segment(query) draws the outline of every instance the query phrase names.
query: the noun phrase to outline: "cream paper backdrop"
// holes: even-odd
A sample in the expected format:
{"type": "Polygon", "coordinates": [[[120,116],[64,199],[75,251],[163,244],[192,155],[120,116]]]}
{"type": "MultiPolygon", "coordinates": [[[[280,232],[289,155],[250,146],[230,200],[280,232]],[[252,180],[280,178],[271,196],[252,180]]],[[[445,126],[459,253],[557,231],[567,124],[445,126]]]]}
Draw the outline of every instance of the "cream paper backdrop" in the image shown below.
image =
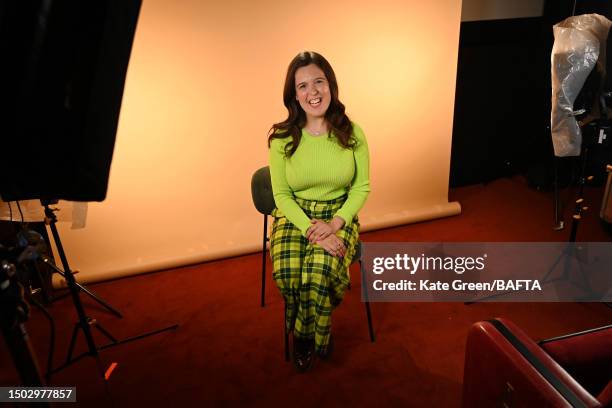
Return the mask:
{"type": "Polygon", "coordinates": [[[67,222],[58,224],[71,267],[80,270],[79,281],[96,281],[257,251],[261,244],[262,216],[254,209],[250,194],[250,180],[254,170],[267,164],[266,134],[272,123],[287,117],[282,101],[283,81],[288,63],[300,50],[317,50],[330,60],[338,76],[341,97],[351,118],[363,127],[370,145],[372,193],[360,217],[364,231],[460,213],[460,204],[447,202],[454,97],[461,9],[461,0],[426,2],[411,0],[289,2],[277,0],[250,1],[144,0],[141,11],[127,78],[107,197],[103,203],[89,203],[86,228],[72,230],[67,222]]]}

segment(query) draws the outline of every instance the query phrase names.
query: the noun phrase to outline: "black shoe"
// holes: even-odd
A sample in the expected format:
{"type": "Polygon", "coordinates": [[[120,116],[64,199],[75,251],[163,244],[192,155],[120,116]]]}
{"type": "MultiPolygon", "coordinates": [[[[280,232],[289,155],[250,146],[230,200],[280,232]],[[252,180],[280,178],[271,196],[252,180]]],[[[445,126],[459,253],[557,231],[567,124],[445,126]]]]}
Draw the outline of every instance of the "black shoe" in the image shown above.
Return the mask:
{"type": "Polygon", "coordinates": [[[329,341],[327,346],[325,350],[317,352],[320,359],[326,360],[329,359],[334,347],[334,344],[333,337],[330,333],[329,341]]]}
{"type": "Polygon", "coordinates": [[[304,373],[310,369],[312,365],[314,348],[313,350],[313,341],[310,339],[302,339],[294,337],[293,352],[293,359],[294,365],[297,371],[301,373],[304,373]]]}

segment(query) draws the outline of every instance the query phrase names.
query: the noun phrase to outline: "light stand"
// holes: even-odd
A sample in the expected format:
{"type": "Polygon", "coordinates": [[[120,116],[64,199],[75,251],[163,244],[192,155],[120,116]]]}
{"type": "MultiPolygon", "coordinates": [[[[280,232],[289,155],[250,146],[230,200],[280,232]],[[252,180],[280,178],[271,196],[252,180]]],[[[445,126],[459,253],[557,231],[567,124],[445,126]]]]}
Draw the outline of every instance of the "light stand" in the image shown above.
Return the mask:
{"type": "Polygon", "coordinates": [[[559,192],[559,178],[558,171],[559,173],[558,164],[559,157],[558,159],[553,153],[553,193],[554,197],[553,212],[554,216],[553,225],[553,230],[558,231],[564,229],[564,221],[560,213],[559,192]]]}
{"type": "MultiPolygon", "coordinates": [[[[584,204],[584,187],[588,178],[586,175],[586,170],[589,148],[589,143],[585,140],[583,140],[580,153],[580,172],[578,180],[578,186],[577,197],[575,201],[575,206],[570,233],[568,240],[567,248],[560,255],[543,278],[543,283],[548,283],[561,280],[569,280],[569,264],[572,258],[578,258],[576,243],[576,237],[579,225],[582,218],[582,213],[588,209],[584,204]],[[558,264],[565,257],[565,265],[563,274],[559,277],[554,279],[549,279],[558,264]]],[[[580,268],[584,281],[582,285],[574,283],[572,284],[589,293],[592,293],[592,289],[586,279],[582,270],[582,265],[580,268]]]]}
{"type": "MultiPolygon", "coordinates": [[[[119,318],[123,318],[122,313],[112,306],[107,302],[95,294],[83,285],[75,281],[76,286],[83,292],[102,306],[111,313],[119,318]]],[[[52,268],[52,269],[66,280],[67,280],[65,272],[56,266],[52,259],[42,255],[41,259],[45,264],[52,268]]],[[[62,298],[66,296],[70,296],[70,292],[58,296],[54,296],[52,300],[57,300],[62,298]]],[[[47,201],[47,204],[53,204],[57,203],[57,201],[47,201]]],[[[59,237],[54,237],[55,242],[60,242],[59,237]]],[[[45,207],[45,201],[41,199],[41,204],[45,207]]],[[[47,224],[46,219],[44,224],[47,224]]],[[[48,220],[48,216],[46,215],[46,216],[48,220]]]]}
{"type": "MultiPolygon", "coordinates": [[[[86,315],[79,294],[81,289],[75,279],[73,273],[70,269],[56,226],[57,219],[54,213],[54,210],[49,208],[50,201],[45,201],[41,200],[45,210],[46,222],[49,226],[59,255],[64,268],[62,275],[66,278],[67,285],[70,293],[78,316],[78,320],[73,331],[65,363],[53,369],[50,367],[46,375],[48,384],[52,374],[56,373],[74,363],[85,356],[92,356],[97,360],[102,378],[104,378],[104,373],[101,366],[99,358],[99,351],[143,338],[167,331],[177,329],[179,325],[175,324],[161,329],[128,338],[122,340],[118,340],[114,337],[95,320],[86,315]],[[79,330],[82,330],[87,344],[87,351],[73,358],[73,352],[79,330]],[[97,346],[92,335],[92,326],[99,331],[110,340],[110,343],[102,346],[97,346]]],[[[58,270],[56,266],[52,265],[53,269],[58,270]]]]}
{"type": "MultiPolygon", "coordinates": [[[[586,182],[591,176],[586,177],[586,167],[588,160],[588,155],[590,143],[586,137],[582,143],[579,159],[580,163],[580,173],[578,179],[578,186],[577,197],[575,201],[575,209],[572,218],[571,228],[566,247],[552,265],[542,279],[542,283],[550,283],[563,280],[569,280],[570,263],[572,258],[579,258],[576,246],[576,238],[579,225],[582,218],[582,213],[589,209],[584,204],[584,200],[583,195],[586,182]],[[551,279],[551,275],[561,261],[564,260],[564,270],[561,276],[551,279]]],[[[583,283],[570,282],[575,286],[587,293],[593,292],[585,276],[581,265],[580,267],[581,274],[583,279],[583,283]]],[[[500,297],[515,292],[513,291],[504,291],[473,301],[463,303],[469,305],[476,302],[500,297]]],[[[556,218],[558,209],[557,202],[557,191],[555,191],[555,216],[556,218]]],[[[557,182],[557,173],[555,164],[555,190],[557,182]]],[[[560,221],[560,227],[563,228],[563,221],[560,221]]]]}

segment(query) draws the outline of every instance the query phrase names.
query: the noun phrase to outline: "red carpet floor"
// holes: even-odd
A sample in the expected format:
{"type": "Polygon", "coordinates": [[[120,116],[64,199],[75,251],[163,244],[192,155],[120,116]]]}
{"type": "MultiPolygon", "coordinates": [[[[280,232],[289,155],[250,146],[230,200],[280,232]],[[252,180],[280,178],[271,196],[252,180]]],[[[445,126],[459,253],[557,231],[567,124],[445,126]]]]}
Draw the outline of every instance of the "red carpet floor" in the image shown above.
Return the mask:
{"type": "MultiPolygon", "coordinates": [[[[83,297],[87,312],[119,339],[177,323],[179,330],[160,334],[103,351],[100,356],[102,371],[115,361],[119,364],[106,384],[101,380],[95,358],[86,357],[53,377],[53,385],[77,386],[78,406],[90,407],[177,406],[289,406],[293,407],[352,406],[456,407],[460,405],[466,335],[473,322],[500,316],[513,320],[536,340],[612,323],[612,309],[593,303],[485,303],[469,305],[458,303],[372,303],[376,342],[369,342],[364,307],[360,300],[358,269],[352,270],[353,288],[333,317],[336,348],[330,361],[317,361],[310,373],[299,375],[283,357],[282,325],[283,307],[281,298],[269,278],[266,308],[259,308],[260,257],[255,254],[93,285],[89,288],[125,314],[123,319],[115,318],[90,299],[83,297]]],[[[552,194],[528,190],[522,178],[499,179],[489,184],[451,190],[450,199],[462,203],[463,215],[363,234],[363,241],[565,241],[569,233],[569,225],[564,231],[552,231],[552,194]]],[[[57,323],[56,365],[64,359],[75,318],[72,303],[66,298],[53,303],[49,308],[57,323]]],[[[585,193],[592,208],[579,226],[578,241],[610,241],[611,237],[603,228],[597,216],[603,190],[592,188],[585,193]]],[[[45,366],[49,335],[46,322],[39,311],[33,310],[28,329],[41,365],[45,366]]],[[[4,344],[0,341],[0,386],[15,385],[19,382],[4,344]]],[[[86,347],[81,334],[76,348],[80,352],[86,347]]],[[[105,338],[96,332],[96,342],[104,344],[105,338]]]]}

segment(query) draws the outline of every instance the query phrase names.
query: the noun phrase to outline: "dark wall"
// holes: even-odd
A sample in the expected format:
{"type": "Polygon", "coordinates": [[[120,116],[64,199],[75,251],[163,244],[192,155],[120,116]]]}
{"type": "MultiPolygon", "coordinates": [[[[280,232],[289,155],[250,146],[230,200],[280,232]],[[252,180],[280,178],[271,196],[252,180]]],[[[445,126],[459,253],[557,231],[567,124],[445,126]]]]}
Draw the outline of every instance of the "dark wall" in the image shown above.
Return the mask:
{"type": "MultiPolygon", "coordinates": [[[[550,0],[545,3],[543,17],[465,22],[461,23],[451,162],[450,186],[458,186],[486,182],[508,175],[529,171],[535,167],[552,168],[552,145],[549,131],[551,95],[550,58],[553,42],[552,25],[572,15],[574,8],[574,1],[550,0]]],[[[581,1],[576,3],[575,14],[597,13],[612,18],[612,1],[581,1]]],[[[611,72],[612,51],[608,40],[608,67],[611,72]]],[[[612,75],[608,75],[608,82],[612,86],[612,75]]]]}
{"type": "Polygon", "coordinates": [[[545,1],[544,10],[544,17],[554,24],[572,15],[595,13],[605,16],[609,19],[611,18],[612,6],[611,2],[606,0],[582,0],[578,1],[560,0],[550,0],[545,1]]]}
{"type": "Polygon", "coordinates": [[[543,18],[525,18],[500,20],[465,22],[461,24],[451,163],[451,187],[489,181],[524,168],[534,155],[545,149],[543,129],[546,125],[550,102],[550,51],[552,44],[552,36],[543,18]]]}

